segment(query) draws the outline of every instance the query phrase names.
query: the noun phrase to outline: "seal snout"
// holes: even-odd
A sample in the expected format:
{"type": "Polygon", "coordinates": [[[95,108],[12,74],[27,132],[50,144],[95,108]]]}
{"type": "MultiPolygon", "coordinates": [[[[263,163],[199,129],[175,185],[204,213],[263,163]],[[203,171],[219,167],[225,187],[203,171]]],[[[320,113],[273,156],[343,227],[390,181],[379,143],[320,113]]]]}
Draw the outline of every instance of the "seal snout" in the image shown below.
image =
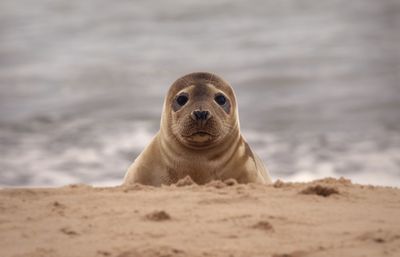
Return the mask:
{"type": "Polygon", "coordinates": [[[201,122],[202,121],[207,121],[211,116],[209,111],[204,111],[196,110],[191,113],[191,117],[193,120],[201,122]]]}

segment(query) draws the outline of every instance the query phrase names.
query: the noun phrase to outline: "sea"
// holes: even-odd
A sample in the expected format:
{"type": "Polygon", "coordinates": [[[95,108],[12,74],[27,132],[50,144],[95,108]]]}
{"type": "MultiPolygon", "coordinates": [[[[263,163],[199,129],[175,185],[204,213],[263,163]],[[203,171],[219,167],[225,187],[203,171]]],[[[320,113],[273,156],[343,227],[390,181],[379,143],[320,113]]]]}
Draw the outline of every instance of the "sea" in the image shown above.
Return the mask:
{"type": "Polygon", "coordinates": [[[238,97],[241,130],[251,147],[264,161],[274,181],[307,181],[327,177],[346,177],[356,183],[400,187],[400,1],[396,0],[279,0],[216,0],[212,1],[190,0],[121,0],[117,1],[95,0],[39,0],[1,0],[0,5],[0,187],[18,187],[59,186],[75,183],[85,183],[97,186],[111,186],[120,184],[128,167],[158,131],[164,97],[170,85],[179,77],[190,72],[205,71],[216,73],[231,83],[238,97]]]}

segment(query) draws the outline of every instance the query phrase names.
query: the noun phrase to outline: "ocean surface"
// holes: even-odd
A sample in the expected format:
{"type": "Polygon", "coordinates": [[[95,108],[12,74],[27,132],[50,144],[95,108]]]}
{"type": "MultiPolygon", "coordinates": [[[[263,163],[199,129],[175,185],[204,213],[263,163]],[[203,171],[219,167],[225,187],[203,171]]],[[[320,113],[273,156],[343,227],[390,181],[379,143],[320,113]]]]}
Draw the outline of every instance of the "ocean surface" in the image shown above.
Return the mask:
{"type": "Polygon", "coordinates": [[[328,176],[349,178],[356,183],[393,186],[400,186],[400,0],[326,0],[279,0],[236,1],[228,0],[117,1],[95,0],[75,1],[53,0],[1,0],[0,5],[0,186],[56,186],[74,183],[87,183],[97,185],[115,185],[120,184],[127,168],[158,130],[164,95],[175,79],[189,72],[206,71],[217,73],[232,84],[238,96],[242,132],[254,150],[266,163],[274,180],[307,181],[328,176]]]}

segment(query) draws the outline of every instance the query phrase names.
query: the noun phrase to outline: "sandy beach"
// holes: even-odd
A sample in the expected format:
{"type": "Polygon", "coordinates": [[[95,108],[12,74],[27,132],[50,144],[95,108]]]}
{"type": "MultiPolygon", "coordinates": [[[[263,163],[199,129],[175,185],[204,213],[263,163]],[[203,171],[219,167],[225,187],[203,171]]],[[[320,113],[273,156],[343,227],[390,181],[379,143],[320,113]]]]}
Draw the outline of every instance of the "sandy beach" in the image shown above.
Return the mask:
{"type": "Polygon", "coordinates": [[[356,185],[343,178],[338,180],[329,178],[308,183],[286,183],[279,181],[272,185],[238,185],[233,181],[215,182],[202,186],[194,185],[189,180],[176,185],[158,188],[136,185],[128,187],[97,188],[86,185],[70,185],[58,188],[18,189],[1,189],[0,194],[0,256],[8,257],[99,256],[131,257],[140,256],[260,256],[286,257],[311,256],[398,256],[400,252],[400,190],[396,188],[356,185]]]}

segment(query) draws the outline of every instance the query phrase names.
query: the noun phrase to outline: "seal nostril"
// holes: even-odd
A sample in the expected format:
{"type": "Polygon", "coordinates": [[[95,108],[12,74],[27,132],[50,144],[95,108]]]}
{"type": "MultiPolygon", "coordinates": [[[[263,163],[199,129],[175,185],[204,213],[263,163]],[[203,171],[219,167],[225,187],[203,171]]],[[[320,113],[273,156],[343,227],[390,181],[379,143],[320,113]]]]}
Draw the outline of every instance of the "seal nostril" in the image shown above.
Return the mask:
{"type": "Polygon", "coordinates": [[[203,113],[204,120],[207,120],[209,113],[206,111],[204,112],[203,113]]]}
{"type": "Polygon", "coordinates": [[[207,120],[210,116],[208,111],[193,111],[191,117],[195,120],[199,121],[200,120],[207,120]]]}

